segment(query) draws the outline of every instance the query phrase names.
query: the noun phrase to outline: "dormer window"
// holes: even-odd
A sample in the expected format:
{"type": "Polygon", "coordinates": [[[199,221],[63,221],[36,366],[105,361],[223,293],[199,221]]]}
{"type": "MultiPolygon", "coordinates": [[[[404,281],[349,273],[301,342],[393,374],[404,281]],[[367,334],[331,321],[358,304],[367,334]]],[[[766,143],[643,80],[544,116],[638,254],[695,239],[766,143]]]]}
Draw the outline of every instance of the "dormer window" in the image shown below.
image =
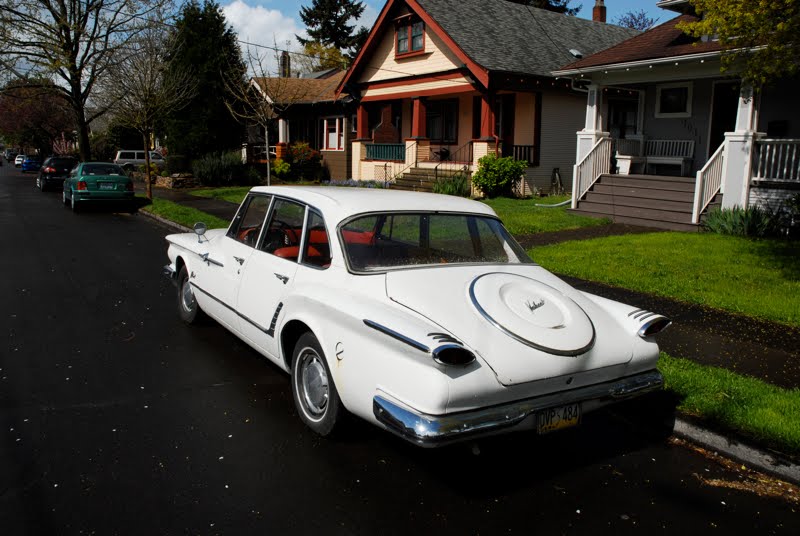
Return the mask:
{"type": "Polygon", "coordinates": [[[396,55],[400,56],[424,51],[424,23],[421,21],[412,22],[406,21],[401,23],[397,26],[396,43],[396,55]]]}

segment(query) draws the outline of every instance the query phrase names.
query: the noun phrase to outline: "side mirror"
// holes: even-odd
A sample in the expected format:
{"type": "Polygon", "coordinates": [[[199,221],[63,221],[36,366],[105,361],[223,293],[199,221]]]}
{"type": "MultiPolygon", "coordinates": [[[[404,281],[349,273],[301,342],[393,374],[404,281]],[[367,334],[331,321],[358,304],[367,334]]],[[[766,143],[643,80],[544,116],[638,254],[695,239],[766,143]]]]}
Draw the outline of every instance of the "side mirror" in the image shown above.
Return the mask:
{"type": "Polygon", "coordinates": [[[195,224],[193,228],[195,233],[198,237],[198,243],[202,242],[201,238],[205,233],[207,231],[207,227],[205,223],[199,222],[195,224]]]}

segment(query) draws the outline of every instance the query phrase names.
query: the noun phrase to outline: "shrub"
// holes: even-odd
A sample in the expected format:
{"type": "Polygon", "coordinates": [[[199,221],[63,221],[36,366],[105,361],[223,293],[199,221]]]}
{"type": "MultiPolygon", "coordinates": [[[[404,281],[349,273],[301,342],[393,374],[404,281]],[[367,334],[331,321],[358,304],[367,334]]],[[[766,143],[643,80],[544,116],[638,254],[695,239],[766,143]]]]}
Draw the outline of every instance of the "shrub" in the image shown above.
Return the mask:
{"type": "Polygon", "coordinates": [[[279,179],[283,178],[289,174],[291,167],[289,163],[284,160],[280,158],[276,158],[272,163],[271,171],[274,176],[279,179]]]}
{"type": "Polygon", "coordinates": [[[291,177],[298,180],[318,180],[322,172],[322,168],[321,163],[322,157],[320,152],[312,149],[307,142],[295,142],[289,146],[285,161],[289,164],[292,171],[291,177]]]}
{"type": "Polygon", "coordinates": [[[526,162],[514,160],[513,157],[499,157],[493,154],[489,154],[479,159],[479,170],[473,175],[472,182],[485,196],[491,198],[510,193],[515,182],[519,180],[522,176],[526,167],[526,162]]]}
{"type": "Polygon", "coordinates": [[[373,188],[382,189],[387,187],[384,182],[372,180],[359,180],[349,179],[347,180],[330,180],[323,182],[324,185],[342,187],[350,187],[373,188]]]}
{"type": "Polygon", "coordinates": [[[167,156],[166,161],[166,169],[169,174],[182,173],[190,172],[193,169],[187,156],[175,154],[167,156]]]}
{"type": "Polygon", "coordinates": [[[780,216],[769,210],[764,209],[758,206],[752,206],[746,209],[735,207],[731,209],[716,209],[709,212],[703,224],[705,230],[719,234],[739,236],[756,237],[778,236],[781,232],[781,220],[780,216]]]}
{"type": "Polygon", "coordinates": [[[244,166],[241,160],[241,153],[234,151],[225,153],[209,153],[192,162],[192,169],[194,177],[203,185],[228,185],[244,178],[244,166]]]}
{"type": "Polygon", "coordinates": [[[471,186],[469,177],[467,175],[459,173],[454,175],[451,177],[438,179],[433,186],[433,192],[443,194],[464,197],[470,197],[471,193],[471,186]]]}
{"type": "Polygon", "coordinates": [[[252,165],[246,167],[245,172],[245,180],[246,184],[251,185],[256,185],[260,184],[262,180],[262,176],[258,168],[252,165]]]}

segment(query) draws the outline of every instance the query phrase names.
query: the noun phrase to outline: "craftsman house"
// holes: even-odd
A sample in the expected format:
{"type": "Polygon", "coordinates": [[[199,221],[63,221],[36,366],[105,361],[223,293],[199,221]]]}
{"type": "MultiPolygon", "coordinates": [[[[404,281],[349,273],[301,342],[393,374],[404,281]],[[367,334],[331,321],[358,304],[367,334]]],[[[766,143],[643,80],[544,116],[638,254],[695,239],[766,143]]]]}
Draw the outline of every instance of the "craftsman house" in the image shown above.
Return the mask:
{"type": "Polygon", "coordinates": [[[529,194],[533,188],[547,191],[559,169],[566,187],[575,159],[574,136],[584,123],[586,91],[565,78],[555,78],[549,73],[567,62],[603,50],[638,33],[605,23],[603,0],[597,0],[594,20],[579,19],[502,0],[388,0],[358,55],[336,91],[349,93],[358,100],[356,134],[353,143],[351,177],[363,180],[396,180],[397,186],[424,190],[436,177],[456,173],[471,174],[481,157],[491,152],[527,161],[528,165],[522,193],[529,194]]]}
{"type": "Polygon", "coordinates": [[[257,162],[266,160],[268,154],[272,157],[284,157],[289,144],[299,141],[308,143],[311,148],[321,153],[323,169],[327,178],[342,180],[350,177],[351,141],[354,130],[355,105],[347,93],[336,94],[335,90],[344,77],[344,71],[330,69],[301,78],[288,76],[265,78],[254,78],[250,81],[274,107],[277,118],[274,131],[270,131],[268,148],[263,131],[254,135],[250,134],[251,141],[248,152],[248,160],[257,162]]]}
{"type": "Polygon", "coordinates": [[[742,84],[735,71],[720,74],[721,45],[712,38],[693,39],[676,28],[677,22],[698,20],[687,0],[663,0],[658,6],[679,12],[676,18],[604,51],[578,60],[552,73],[587,85],[585,124],[577,137],[577,162],[573,171],[573,208],[584,213],[612,217],[615,221],[684,230],[696,230],[708,206],[743,207],[758,203],[777,210],[785,199],[800,190],[800,110],[793,100],[800,86],[795,78],[756,93],[742,84]]]}

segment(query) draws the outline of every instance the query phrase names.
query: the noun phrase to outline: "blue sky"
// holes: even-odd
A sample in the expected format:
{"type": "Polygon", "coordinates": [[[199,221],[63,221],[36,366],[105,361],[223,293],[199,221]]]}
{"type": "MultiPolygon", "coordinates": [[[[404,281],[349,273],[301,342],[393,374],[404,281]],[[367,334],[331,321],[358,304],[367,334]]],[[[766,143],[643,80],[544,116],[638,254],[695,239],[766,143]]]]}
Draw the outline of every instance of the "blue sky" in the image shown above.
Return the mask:
{"type": "MultiPolygon", "coordinates": [[[[300,7],[311,5],[312,0],[217,0],[222,7],[228,21],[242,40],[269,46],[276,44],[281,48],[299,49],[294,36],[304,33],[304,26],[299,16],[300,7]]],[[[671,18],[674,14],[656,7],[657,0],[605,0],[609,22],[613,22],[617,17],[629,11],[643,9],[652,17],[659,18],[661,23],[671,18]]],[[[362,0],[367,6],[359,24],[371,26],[384,4],[385,0],[362,0]]],[[[583,5],[579,16],[590,19],[595,0],[572,0],[571,6],[583,5]]]]}

